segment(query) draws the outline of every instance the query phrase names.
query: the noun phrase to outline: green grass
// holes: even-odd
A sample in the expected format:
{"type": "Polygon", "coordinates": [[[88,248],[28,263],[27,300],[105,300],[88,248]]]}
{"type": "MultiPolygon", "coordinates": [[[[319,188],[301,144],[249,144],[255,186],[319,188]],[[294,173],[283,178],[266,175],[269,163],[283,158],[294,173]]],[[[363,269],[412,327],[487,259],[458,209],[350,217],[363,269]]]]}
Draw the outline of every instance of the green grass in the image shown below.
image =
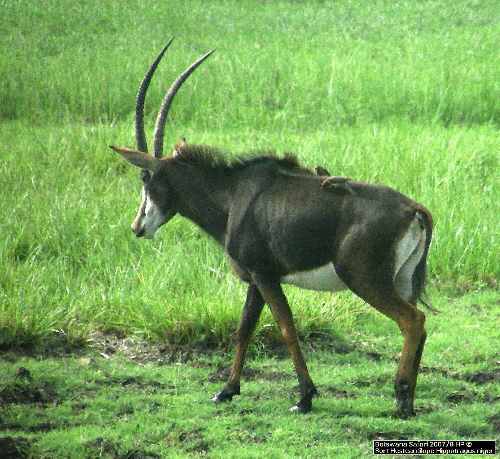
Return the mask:
{"type": "Polygon", "coordinates": [[[0,450],[32,457],[316,457],[354,457],[371,453],[371,439],[491,439],[498,434],[498,350],[498,184],[499,109],[498,1],[382,1],[128,1],[0,0],[0,85],[0,450]],[[217,46],[217,51],[182,88],[171,111],[165,141],[166,149],[184,135],[191,142],[218,145],[234,153],[262,150],[296,153],[306,166],[324,165],[334,174],[392,186],[430,208],[436,224],[429,262],[429,301],[443,313],[426,318],[429,335],[416,395],[417,418],[406,421],[393,419],[393,377],[402,339],[395,325],[348,292],[332,295],[286,287],[312,375],[321,393],[311,414],[296,417],[286,412],[298,396],[292,365],[280,349],[281,337],[269,312],[264,312],[251,348],[241,396],[228,405],[214,406],[209,400],[223,385],[222,370],[231,362],[231,344],[245,295],[245,286],[233,275],[220,249],[191,223],[176,217],[151,242],[134,238],[129,228],[140,196],[139,174],[110,151],[107,144],[133,145],[133,103],[139,82],[156,53],[170,36],[176,37],[149,90],[146,124],[151,133],[158,106],[173,78],[198,56],[217,46]],[[33,379],[22,378],[19,368],[26,368],[33,379]]]}
{"type": "MultiPolygon", "coordinates": [[[[6,345],[40,342],[57,332],[77,340],[84,338],[93,330],[138,333],[157,339],[206,342],[212,344],[227,344],[236,325],[245,293],[245,286],[233,275],[220,250],[194,226],[178,217],[161,230],[154,241],[135,240],[129,228],[139,197],[137,173],[108,151],[107,143],[130,137],[129,124],[83,127],[76,125],[53,126],[46,137],[47,127],[28,127],[16,121],[0,126],[6,152],[1,165],[2,213],[5,217],[1,224],[0,269],[3,312],[0,316],[0,340],[6,345]]],[[[236,150],[254,147],[296,151],[309,167],[320,163],[339,174],[392,185],[426,204],[434,214],[436,227],[429,268],[431,284],[452,291],[495,285],[498,267],[498,252],[495,238],[497,206],[495,184],[494,130],[490,127],[458,128],[397,123],[344,129],[306,137],[291,133],[284,139],[274,132],[259,140],[249,134],[240,141],[236,130],[213,134],[205,132],[198,136],[203,142],[228,145],[236,150]]],[[[336,295],[312,293],[290,288],[290,299],[304,335],[310,323],[325,329],[335,327],[362,306],[349,294],[336,295]]]]}
{"type": "Polygon", "coordinates": [[[201,5],[197,1],[138,2],[103,2],[90,1],[69,5],[63,0],[47,0],[39,2],[15,1],[1,3],[3,16],[10,18],[2,23],[2,67],[0,77],[3,82],[0,103],[2,118],[36,120],[43,123],[64,118],[92,123],[122,120],[129,116],[136,87],[153,56],[167,38],[175,34],[177,40],[169,54],[169,62],[152,91],[152,100],[158,100],[171,78],[202,52],[217,46],[217,53],[187,88],[172,115],[180,125],[194,124],[207,129],[248,128],[258,131],[265,127],[313,132],[339,126],[393,119],[423,120],[427,122],[478,124],[498,122],[498,59],[497,51],[498,7],[496,1],[355,2],[305,2],[219,1],[201,5]]]}
{"type": "Polygon", "coordinates": [[[209,399],[222,387],[225,369],[230,363],[231,354],[183,347],[163,347],[129,339],[97,337],[95,347],[85,353],[48,353],[23,356],[10,352],[0,357],[0,445],[10,452],[13,448],[30,457],[223,457],[355,457],[370,454],[373,439],[420,439],[449,440],[494,439],[498,432],[498,410],[494,403],[499,397],[497,350],[488,343],[498,342],[498,298],[490,292],[468,294],[452,301],[443,297],[435,302],[442,316],[428,318],[429,337],[418,385],[416,403],[417,417],[406,421],[390,417],[394,407],[392,381],[402,340],[398,329],[379,314],[373,313],[360,317],[355,326],[348,326],[349,340],[308,341],[304,350],[320,394],[310,415],[292,415],[286,410],[296,402],[297,386],[292,366],[283,348],[252,346],[242,383],[242,394],[230,403],[215,406],[209,399]]]}
{"type": "MultiPolygon", "coordinates": [[[[498,111],[497,2],[355,2],[146,2],[0,1],[1,26],[0,109],[0,346],[52,345],[54,341],[82,343],[95,331],[137,335],[169,342],[228,345],[238,320],[245,288],[232,274],[220,250],[193,225],[176,217],[152,242],[134,239],[129,229],[139,197],[138,175],[107,148],[108,143],[133,145],[132,118],[134,95],[143,73],[162,44],[172,35],[177,36],[150,89],[147,128],[152,129],[156,109],[170,81],[196,57],[215,46],[219,49],[182,89],[171,112],[165,146],[185,135],[189,141],[222,146],[233,152],[271,149],[296,153],[307,167],[322,164],[336,174],[393,186],[429,207],[437,222],[429,267],[431,287],[439,294],[495,287],[498,276],[498,111]]],[[[369,309],[347,293],[334,296],[288,289],[301,334],[332,333],[369,309]]],[[[257,333],[265,336],[271,319],[265,316],[257,333]]]]}

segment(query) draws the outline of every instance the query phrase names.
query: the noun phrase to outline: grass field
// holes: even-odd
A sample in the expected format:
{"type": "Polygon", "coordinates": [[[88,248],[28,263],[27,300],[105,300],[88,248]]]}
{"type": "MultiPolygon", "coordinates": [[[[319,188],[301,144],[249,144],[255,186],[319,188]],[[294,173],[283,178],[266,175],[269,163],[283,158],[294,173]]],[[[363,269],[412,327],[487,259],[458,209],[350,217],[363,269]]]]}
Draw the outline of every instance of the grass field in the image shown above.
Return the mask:
{"type": "Polygon", "coordinates": [[[186,347],[169,348],[130,339],[96,336],[91,349],[70,354],[58,351],[41,355],[5,353],[0,362],[4,371],[0,378],[0,429],[5,432],[0,438],[0,446],[6,454],[34,457],[134,457],[139,458],[174,457],[359,457],[371,454],[373,440],[417,439],[424,440],[494,439],[498,432],[500,419],[496,405],[499,395],[498,351],[489,343],[499,339],[493,307],[498,298],[490,292],[469,294],[454,301],[444,299],[436,304],[442,311],[443,321],[429,321],[430,336],[426,351],[416,399],[417,417],[407,421],[392,418],[393,403],[392,380],[400,337],[396,327],[386,328],[386,319],[378,314],[360,322],[348,339],[307,341],[305,348],[312,374],[318,386],[319,394],[309,415],[291,415],[287,410],[296,400],[296,383],[292,366],[283,347],[252,346],[244,374],[241,395],[228,404],[214,405],[209,398],[219,391],[227,374],[230,356],[220,351],[186,347]],[[460,340],[451,332],[460,329],[460,340]]]}
{"type": "MultiPolygon", "coordinates": [[[[463,375],[494,368],[493,344],[499,340],[490,322],[498,319],[498,130],[499,114],[498,3],[494,1],[249,1],[85,1],[43,0],[37,1],[1,1],[0,55],[0,350],[35,350],[35,360],[0,359],[4,388],[10,387],[18,367],[28,366],[39,389],[46,383],[36,375],[81,369],[81,355],[64,361],[38,360],[55,348],[69,353],[100,334],[176,346],[228,348],[244,301],[245,286],[234,277],[220,249],[194,225],[177,217],[160,231],[154,241],[135,240],[129,228],[141,195],[138,173],[109,150],[108,144],[134,145],[132,122],[136,89],[149,64],[168,37],[176,37],[151,86],[147,102],[147,128],[151,133],[159,104],[172,79],[197,57],[216,46],[217,51],[181,89],[170,114],[165,141],[166,149],[184,135],[191,142],[217,145],[235,153],[263,150],[295,153],[306,166],[324,165],[334,174],[392,186],[430,208],[437,224],[429,262],[429,301],[446,312],[428,318],[429,329],[436,332],[443,347],[432,348],[432,335],[425,356],[431,366],[463,375]],[[468,329],[469,343],[463,344],[463,329],[468,329]]],[[[390,324],[349,293],[329,295],[286,288],[303,339],[354,341],[351,372],[332,384],[335,390],[344,390],[345,380],[392,373],[401,339],[390,324]],[[363,341],[385,355],[373,370],[366,370],[369,360],[353,363],[363,341]]],[[[439,436],[492,436],[493,415],[489,404],[498,396],[496,380],[478,388],[433,374],[423,376],[424,407],[441,423],[472,414],[478,424],[471,430],[440,431],[439,436]],[[483,397],[477,405],[469,401],[443,413],[438,408],[457,386],[465,398],[476,392],[483,397]],[[443,385],[439,394],[431,385],[443,385]]],[[[85,367],[72,383],[52,382],[58,396],[41,401],[61,417],[68,397],[87,404],[69,393],[114,371],[176,387],[192,377],[193,399],[185,406],[196,406],[216,389],[205,379],[230,361],[230,354],[220,353],[204,367],[178,366],[147,369],[120,360],[122,368],[105,370],[109,359],[85,367]]],[[[350,401],[342,413],[352,410],[351,437],[336,433],[341,454],[366,452],[367,433],[361,441],[355,434],[364,420],[376,431],[390,431],[411,437],[431,436],[432,429],[381,419],[350,401]]],[[[30,426],[23,403],[10,403],[3,426],[15,437],[13,415],[28,440],[26,451],[58,451],[48,438],[59,435],[61,426],[48,421],[42,442],[35,441],[42,430],[30,426]]],[[[168,402],[158,394],[160,406],[166,403],[181,422],[171,429],[175,454],[189,454],[178,444],[183,433],[197,430],[183,427],[184,398],[168,402]]],[[[82,455],[124,455],[134,449],[99,446],[92,426],[89,435],[80,432],[82,455]]],[[[265,313],[258,327],[255,347],[281,342],[269,313],[265,313]]],[[[233,408],[222,408],[219,427],[226,433],[240,416],[233,408]]],[[[198,432],[183,439],[208,443],[210,453],[217,457],[216,430],[208,440],[198,432]]],[[[275,433],[286,414],[287,403],[272,401],[269,413],[283,412],[270,429],[275,433]]],[[[103,423],[118,412],[93,401],[103,423]]],[[[343,357],[320,352],[311,356],[322,365],[343,357]]],[[[93,408],[77,421],[67,421],[79,431],[94,414],[93,408]]],[[[392,401],[390,380],[383,384],[385,412],[392,401]]],[[[102,442],[119,442],[123,432],[105,432],[102,442]]],[[[265,413],[256,411],[244,422],[252,427],[265,413]]],[[[363,407],[370,401],[370,387],[359,396],[363,407]]],[[[323,421],[336,411],[331,405],[320,416],[323,421]]],[[[256,351],[264,366],[276,363],[256,351]]],[[[213,409],[203,406],[205,419],[213,418],[213,409]]],[[[156,411],[137,420],[156,420],[156,411]]],[[[280,367],[291,373],[288,361],[279,362],[280,367]]],[[[159,446],[150,452],[161,455],[166,451],[159,446]]],[[[275,435],[287,437],[288,426],[275,435]]],[[[290,426],[303,423],[292,417],[290,426]]],[[[321,448],[318,455],[332,452],[321,448]]]]}

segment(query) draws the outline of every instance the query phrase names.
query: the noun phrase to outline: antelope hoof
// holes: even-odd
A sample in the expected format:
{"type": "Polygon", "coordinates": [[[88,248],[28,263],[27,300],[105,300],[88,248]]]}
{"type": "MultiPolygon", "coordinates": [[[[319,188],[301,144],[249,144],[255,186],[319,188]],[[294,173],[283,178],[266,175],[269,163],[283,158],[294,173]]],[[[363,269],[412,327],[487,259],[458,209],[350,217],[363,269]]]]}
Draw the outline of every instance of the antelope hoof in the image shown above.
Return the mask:
{"type": "Polygon", "coordinates": [[[400,384],[396,386],[396,400],[397,408],[393,416],[402,419],[407,419],[416,415],[413,406],[413,398],[411,389],[408,384],[400,384]]]}
{"type": "Polygon", "coordinates": [[[289,409],[289,412],[296,414],[298,414],[307,413],[311,411],[312,407],[312,403],[311,401],[307,407],[307,405],[303,405],[299,402],[298,404],[289,409]]]}
{"type": "Polygon", "coordinates": [[[398,410],[394,413],[393,417],[398,418],[404,420],[406,420],[412,417],[416,416],[416,414],[413,409],[409,411],[398,410]]]}
{"type": "Polygon", "coordinates": [[[231,401],[234,395],[240,395],[240,391],[238,387],[233,389],[229,388],[224,388],[220,393],[214,396],[211,400],[216,403],[222,403],[227,401],[231,401]]]}
{"type": "Polygon", "coordinates": [[[220,394],[213,396],[211,400],[215,403],[222,403],[227,401],[231,401],[233,396],[232,395],[228,396],[223,396],[220,394]]]}
{"type": "Polygon", "coordinates": [[[313,396],[317,394],[317,393],[316,389],[313,389],[310,393],[302,398],[301,399],[296,405],[288,410],[292,413],[307,413],[311,411],[312,407],[312,400],[313,396]]]}

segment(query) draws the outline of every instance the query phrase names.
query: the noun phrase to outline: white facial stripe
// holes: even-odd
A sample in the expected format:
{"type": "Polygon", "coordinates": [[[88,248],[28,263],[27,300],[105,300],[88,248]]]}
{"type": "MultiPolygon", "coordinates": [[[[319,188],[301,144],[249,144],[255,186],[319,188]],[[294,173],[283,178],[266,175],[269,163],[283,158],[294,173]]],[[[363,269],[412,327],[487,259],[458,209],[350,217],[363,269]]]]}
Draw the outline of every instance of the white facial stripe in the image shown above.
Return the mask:
{"type": "Polygon", "coordinates": [[[155,234],[157,229],[164,223],[165,219],[159,209],[149,195],[146,198],[145,216],[142,227],[144,231],[144,237],[149,238],[153,238],[155,234]]]}
{"type": "Polygon", "coordinates": [[[154,203],[150,197],[148,196],[146,196],[146,201],[145,214],[148,215],[152,214],[154,211],[154,210],[156,207],[154,203]]]}

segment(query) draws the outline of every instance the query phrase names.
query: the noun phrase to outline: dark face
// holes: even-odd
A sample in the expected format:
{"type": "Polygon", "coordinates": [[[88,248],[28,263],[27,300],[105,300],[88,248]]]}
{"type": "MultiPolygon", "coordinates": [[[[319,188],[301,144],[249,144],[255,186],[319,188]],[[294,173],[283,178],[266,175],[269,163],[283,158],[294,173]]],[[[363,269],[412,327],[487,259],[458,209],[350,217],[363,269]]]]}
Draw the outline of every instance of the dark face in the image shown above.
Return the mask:
{"type": "Polygon", "coordinates": [[[155,174],[142,170],[141,177],[143,184],[142,193],[143,199],[136,217],[131,226],[132,230],[137,237],[144,237],[148,239],[154,238],[156,232],[159,227],[166,223],[175,215],[174,196],[165,179],[162,175],[161,171],[155,174]]]}

